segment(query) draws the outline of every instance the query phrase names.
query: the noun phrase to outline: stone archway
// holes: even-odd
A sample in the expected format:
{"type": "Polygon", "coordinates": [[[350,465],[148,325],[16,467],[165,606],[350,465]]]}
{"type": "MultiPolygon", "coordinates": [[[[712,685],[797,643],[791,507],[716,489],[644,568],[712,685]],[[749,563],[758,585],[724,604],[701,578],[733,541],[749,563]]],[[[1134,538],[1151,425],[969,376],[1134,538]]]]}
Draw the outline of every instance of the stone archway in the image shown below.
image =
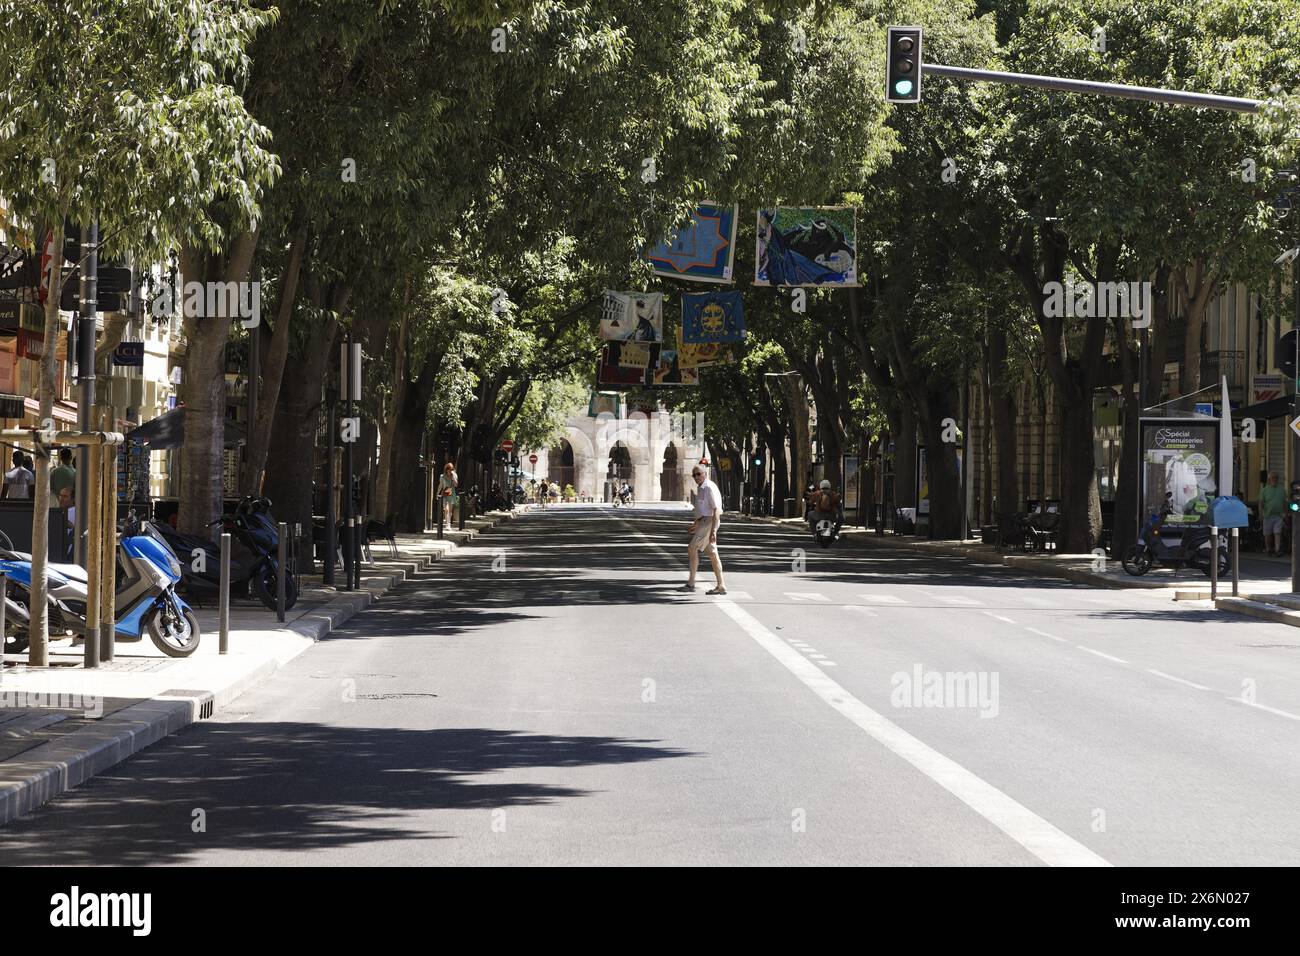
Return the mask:
{"type": "Polygon", "coordinates": [[[571,444],[567,439],[561,438],[558,444],[549,450],[547,464],[547,477],[553,482],[559,484],[561,491],[567,486],[577,487],[575,480],[577,476],[576,471],[574,450],[571,444]]]}

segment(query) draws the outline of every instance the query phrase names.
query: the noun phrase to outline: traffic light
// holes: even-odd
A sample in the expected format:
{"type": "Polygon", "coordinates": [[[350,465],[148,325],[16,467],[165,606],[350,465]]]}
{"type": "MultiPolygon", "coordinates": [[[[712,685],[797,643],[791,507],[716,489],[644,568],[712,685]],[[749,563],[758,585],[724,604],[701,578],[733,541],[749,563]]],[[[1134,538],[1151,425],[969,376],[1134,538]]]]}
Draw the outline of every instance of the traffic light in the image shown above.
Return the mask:
{"type": "Polygon", "coordinates": [[[922,29],[917,26],[889,27],[887,33],[887,76],[886,101],[892,103],[919,103],[921,94],[922,50],[922,29]]]}
{"type": "Polygon", "coordinates": [[[1300,337],[1300,330],[1292,329],[1284,334],[1278,341],[1276,357],[1276,364],[1281,371],[1288,376],[1295,380],[1297,370],[1296,365],[1297,338],[1300,337]]]}
{"type": "Polygon", "coordinates": [[[755,455],[753,462],[754,467],[758,468],[762,468],[763,462],[761,456],[755,455]]]}
{"type": "Polygon", "coordinates": [[[1290,495],[1288,503],[1288,508],[1290,512],[1295,513],[1300,512],[1300,480],[1292,480],[1290,488],[1290,495]]]}

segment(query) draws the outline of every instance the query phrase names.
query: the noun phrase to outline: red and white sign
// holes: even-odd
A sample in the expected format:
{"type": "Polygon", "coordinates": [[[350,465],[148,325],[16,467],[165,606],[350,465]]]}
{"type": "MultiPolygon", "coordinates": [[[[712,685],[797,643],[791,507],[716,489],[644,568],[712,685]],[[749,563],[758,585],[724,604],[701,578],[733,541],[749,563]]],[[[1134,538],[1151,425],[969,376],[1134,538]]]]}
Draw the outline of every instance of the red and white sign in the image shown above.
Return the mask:
{"type": "Polygon", "coordinates": [[[538,455],[534,454],[530,454],[529,459],[530,464],[534,465],[539,461],[538,455]]]}
{"type": "Polygon", "coordinates": [[[501,450],[508,452],[512,452],[515,445],[514,440],[506,439],[501,442],[501,450]]]}
{"type": "Polygon", "coordinates": [[[1254,375],[1252,379],[1252,397],[1251,404],[1256,404],[1280,398],[1285,394],[1285,377],[1281,375],[1254,375]]]}

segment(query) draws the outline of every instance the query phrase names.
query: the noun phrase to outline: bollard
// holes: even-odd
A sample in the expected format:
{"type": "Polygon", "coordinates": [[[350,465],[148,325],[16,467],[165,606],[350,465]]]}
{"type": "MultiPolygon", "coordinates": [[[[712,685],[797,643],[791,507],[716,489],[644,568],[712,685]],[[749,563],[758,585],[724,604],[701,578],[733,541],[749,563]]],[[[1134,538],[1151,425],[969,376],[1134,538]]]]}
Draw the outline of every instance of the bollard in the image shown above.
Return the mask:
{"type": "Polygon", "coordinates": [[[87,542],[84,550],[87,581],[87,593],[84,624],[82,629],[84,648],[83,666],[88,670],[98,668],[100,661],[99,629],[101,589],[101,566],[102,552],[101,543],[103,511],[102,491],[98,486],[101,477],[103,449],[99,444],[91,444],[88,449],[88,461],[86,487],[89,491],[83,506],[87,509],[87,542]]]}
{"type": "MultiPolygon", "coordinates": [[[[115,651],[117,540],[117,459],[118,449],[116,445],[105,445],[102,451],[102,473],[101,478],[103,518],[103,532],[101,568],[100,627],[100,657],[102,662],[113,662],[115,651]]],[[[101,426],[104,431],[111,431],[115,423],[112,408],[102,408],[101,426]]]]}
{"type": "Polygon", "coordinates": [[[1215,600],[1217,596],[1218,572],[1218,530],[1217,526],[1211,526],[1210,530],[1211,534],[1210,543],[1211,545],[1210,556],[1211,601],[1215,600]]]}
{"type": "Polygon", "coordinates": [[[466,513],[467,501],[466,496],[462,495],[460,499],[459,519],[458,530],[464,530],[465,528],[466,513]]]}
{"type": "Polygon", "coordinates": [[[445,507],[443,502],[440,498],[436,503],[437,511],[437,539],[442,540],[444,536],[445,507]]]}
{"type": "Polygon", "coordinates": [[[227,654],[229,649],[229,612],[231,535],[227,533],[222,533],[220,540],[219,611],[219,654],[227,654]]]}
{"type": "Polygon", "coordinates": [[[1238,596],[1239,586],[1239,567],[1238,563],[1239,557],[1239,529],[1235,527],[1231,529],[1231,560],[1232,582],[1232,594],[1234,597],[1238,596]]]}
{"type": "Polygon", "coordinates": [[[278,558],[277,563],[277,590],[276,607],[277,619],[280,623],[285,621],[285,574],[288,544],[287,540],[288,534],[288,525],[284,522],[279,522],[278,558]]]}

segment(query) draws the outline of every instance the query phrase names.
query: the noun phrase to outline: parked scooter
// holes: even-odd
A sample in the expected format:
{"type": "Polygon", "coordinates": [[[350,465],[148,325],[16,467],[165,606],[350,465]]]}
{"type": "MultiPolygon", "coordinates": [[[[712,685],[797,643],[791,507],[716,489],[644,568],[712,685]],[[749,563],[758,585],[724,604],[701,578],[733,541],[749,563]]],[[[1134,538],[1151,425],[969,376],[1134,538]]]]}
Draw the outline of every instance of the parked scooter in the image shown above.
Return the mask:
{"type": "MultiPolygon", "coordinates": [[[[175,586],[181,579],[181,563],[152,524],[138,522],[133,515],[128,518],[119,541],[116,574],[116,639],[129,642],[141,640],[146,630],[157,647],[169,657],[188,657],[198,648],[201,630],[193,611],[179,595],[175,586]]],[[[49,563],[47,567],[47,592],[50,609],[50,630],[86,631],[87,571],[77,564],[49,563]]],[[[6,628],[6,652],[18,653],[26,649],[32,569],[30,555],[6,550],[0,557],[0,569],[9,581],[6,608],[14,622],[6,628]]]]}
{"type": "MultiPolygon", "coordinates": [[[[278,527],[271,513],[271,502],[264,497],[246,496],[233,512],[212,523],[208,527],[221,526],[232,533],[232,539],[238,546],[231,560],[231,593],[240,596],[255,595],[267,608],[276,609],[279,536],[278,527]]],[[[181,593],[197,603],[215,602],[220,597],[220,547],[209,539],[180,533],[165,523],[156,527],[174,553],[181,559],[182,574],[181,593]],[[204,556],[202,562],[196,562],[194,552],[201,549],[204,556]]],[[[297,571],[290,566],[285,573],[286,610],[294,607],[298,594],[297,571]]]]}
{"type": "Polygon", "coordinates": [[[1199,569],[1210,576],[1214,552],[1217,550],[1218,572],[1221,576],[1228,571],[1227,535],[1218,534],[1217,549],[1211,541],[1209,527],[1197,526],[1181,529],[1181,535],[1172,541],[1170,532],[1176,529],[1166,525],[1165,520],[1173,512],[1168,500],[1173,496],[1166,494],[1166,503],[1159,514],[1151,514],[1143,526],[1137,542],[1123,558],[1123,566],[1128,574],[1140,576],[1157,567],[1170,567],[1177,572],[1185,565],[1199,569]]]}

